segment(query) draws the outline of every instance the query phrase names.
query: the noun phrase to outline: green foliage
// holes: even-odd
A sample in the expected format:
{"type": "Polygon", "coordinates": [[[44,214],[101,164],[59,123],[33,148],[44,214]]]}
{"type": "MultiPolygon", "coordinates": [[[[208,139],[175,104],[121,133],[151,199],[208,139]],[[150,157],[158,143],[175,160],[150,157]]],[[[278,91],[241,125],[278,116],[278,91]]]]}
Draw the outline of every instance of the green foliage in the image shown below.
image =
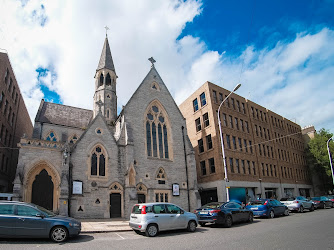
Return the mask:
{"type": "MultiPolygon", "coordinates": [[[[332,189],[332,176],[327,147],[327,142],[329,138],[332,138],[333,134],[323,128],[315,134],[315,138],[309,141],[308,145],[306,149],[306,159],[309,167],[313,174],[317,174],[323,183],[323,187],[324,191],[332,189]]],[[[332,140],[329,144],[330,151],[333,156],[334,150],[334,143],[332,140]]]]}

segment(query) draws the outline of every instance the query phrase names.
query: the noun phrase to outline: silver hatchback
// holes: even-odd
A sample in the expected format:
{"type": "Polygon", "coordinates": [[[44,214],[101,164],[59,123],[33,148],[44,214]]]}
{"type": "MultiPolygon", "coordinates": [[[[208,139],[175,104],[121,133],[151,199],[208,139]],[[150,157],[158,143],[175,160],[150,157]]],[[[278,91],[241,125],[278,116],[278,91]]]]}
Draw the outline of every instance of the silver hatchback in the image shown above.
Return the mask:
{"type": "Polygon", "coordinates": [[[142,203],[134,205],[131,212],[129,225],[136,233],[143,232],[147,235],[145,236],[153,237],[157,235],[159,231],[163,231],[179,229],[186,229],[191,232],[195,231],[198,224],[197,216],[193,213],[187,212],[182,209],[176,205],[171,203],[142,203]]]}

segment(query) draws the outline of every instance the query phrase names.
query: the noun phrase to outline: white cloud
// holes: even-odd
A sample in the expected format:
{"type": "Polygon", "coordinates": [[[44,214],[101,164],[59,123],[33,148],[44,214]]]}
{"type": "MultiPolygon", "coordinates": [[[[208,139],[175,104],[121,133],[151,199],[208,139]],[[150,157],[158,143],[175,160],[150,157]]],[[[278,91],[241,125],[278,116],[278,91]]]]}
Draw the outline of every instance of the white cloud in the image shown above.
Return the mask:
{"type": "Polygon", "coordinates": [[[307,32],[296,34],[296,40],[288,43],[280,40],[273,49],[264,48],[260,50],[250,46],[239,56],[230,57],[225,54],[209,50],[204,42],[199,38],[188,36],[178,39],[185,25],[201,13],[201,2],[193,0],[189,1],[174,0],[112,1],[50,1],[34,0],[26,1],[24,7],[19,1],[3,0],[0,12],[0,48],[7,49],[30,115],[34,119],[43,94],[39,88],[36,69],[40,67],[51,69],[57,76],[51,81],[51,73],[41,79],[49,89],[57,92],[64,104],[91,109],[93,104],[94,84],[94,76],[103,45],[105,33],[104,26],[108,25],[110,29],[108,35],[116,71],[118,76],[117,87],[118,103],[120,107],[126,103],[150,69],[150,63],[146,60],[152,56],[157,60],[156,67],[179,105],[192,92],[208,80],[230,90],[241,80],[242,86],[237,93],[292,120],[296,119],[301,126],[313,124],[318,127],[333,128],[334,116],[331,109],[334,100],[331,96],[334,85],[332,81],[334,62],[334,32],[326,28],[313,35],[307,32]]]}

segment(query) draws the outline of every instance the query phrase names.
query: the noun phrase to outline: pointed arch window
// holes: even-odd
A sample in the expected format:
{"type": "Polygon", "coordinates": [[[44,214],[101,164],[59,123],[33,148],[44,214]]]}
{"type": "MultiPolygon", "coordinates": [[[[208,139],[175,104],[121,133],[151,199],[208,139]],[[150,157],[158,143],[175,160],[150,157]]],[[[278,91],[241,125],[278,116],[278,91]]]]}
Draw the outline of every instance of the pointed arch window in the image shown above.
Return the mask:
{"type": "Polygon", "coordinates": [[[104,77],[102,73],[101,73],[99,81],[99,86],[102,86],[103,85],[104,77]]]}
{"type": "Polygon", "coordinates": [[[157,173],[156,178],[156,179],[161,180],[166,180],[166,176],[165,171],[162,167],[160,168],[159,169],[157,173]]]}
{"type": "Polygon", "coordinates": [[[105,176],[105,168],[106,163],[105,158],[105,154],[101,147],[99,146],[98,146],[92,151],[91,158],[91,176],[105,176]]]}
{"type": "Polygon", "coordinates": [[[109,72],[106,77],[106,85],[109,86],[111,85],[111,78],[109,72]]]}
{"type": "Polygon", "coordinates": [[[46,138],[47,141],[51,141],[56,142],[57,140],[56,134],[52,131],[51,131],[46,138]]]}
{"type": "Polygon", "coordinates": [[[156,103],[151,105],[146,114],[146,145],[147,155],[151,157],[159,158],[164,159],[170,159],[169,146],[169,132],[167,121],[167,116],[161,106],[156,103]]]}

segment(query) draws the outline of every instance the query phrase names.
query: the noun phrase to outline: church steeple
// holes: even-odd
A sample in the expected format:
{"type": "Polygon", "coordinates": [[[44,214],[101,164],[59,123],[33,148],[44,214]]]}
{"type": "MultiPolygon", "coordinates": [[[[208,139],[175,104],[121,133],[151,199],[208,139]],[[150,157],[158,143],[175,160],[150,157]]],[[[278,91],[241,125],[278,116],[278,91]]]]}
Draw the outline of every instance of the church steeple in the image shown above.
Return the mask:
{"type": "Polygon", "coordinates": [[[97,71],[101,69],[109,69],[115,72],[115,69],[112,57],[108,40],[107,35],[104,42],[104,44],[100,58],[99,63],[97,69],[97,71]]]}
{"type": "Polygon", "coordinates": [[[95,82],[94,107],[94,117],[101,112],[107,121],[111,122],[116,120],[117,116],[117,106],[116,83],[117,77],[112,57],[107,35],[106,36],[103,47],[98,66],[96,72],[95,77],[95,82]]]}

